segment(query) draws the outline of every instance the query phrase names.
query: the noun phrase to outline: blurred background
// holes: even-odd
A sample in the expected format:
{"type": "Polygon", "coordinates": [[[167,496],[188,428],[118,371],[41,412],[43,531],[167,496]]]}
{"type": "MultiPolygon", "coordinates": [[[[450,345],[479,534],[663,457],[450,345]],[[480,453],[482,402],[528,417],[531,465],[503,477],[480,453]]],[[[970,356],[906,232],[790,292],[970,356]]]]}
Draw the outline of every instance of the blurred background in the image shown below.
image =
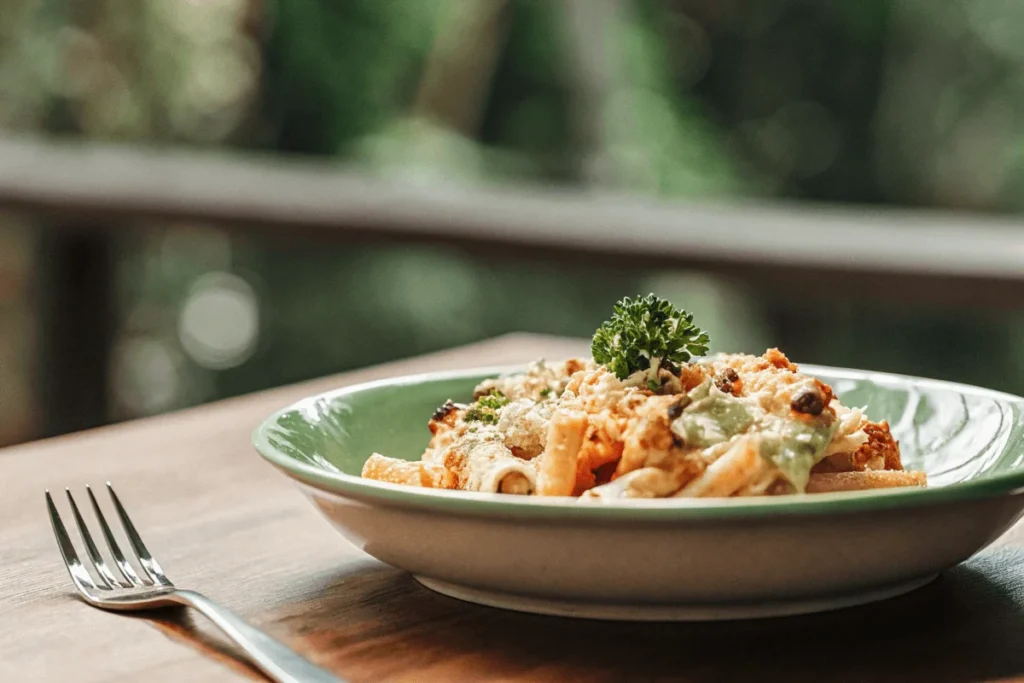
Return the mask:
{"type": "MultiPolygon", "coordinates": [[[[805,0],[10,0],[0,8],[0,139],[18,143],[0,149],[0,226],[0,445],[169,410],[517,331],[589,336],[620,296],[654,291],[693,311],[718,350],[757,352],[776,344],[799,361],[863,367],[960,380],[1024,394],[1024,225],[1015,218],[1024,207],[1024,4],[1010,0],[863,0],[836,4],[805,0]],[[315,212],[313,230],[280,218],[307,205],[284,202],[256,227],[188,207],[149,206],[136,196],[130,211],[78,211],[94,199],[70,196],[59,183],[91,182],[98,197],[121,178],[144,175],[159,154],[175,154],[188,178],[209,172],[211,192],[223,191],[228,214],[238,183],[216,171],[255,162],[281,171],[281,198],[313,162],[321,191],[331,199],[330,167],[385,193],[394,187],[435,199],[431,235],[398,225],[380,233],[315,212]],[[587,197],[604,207],[615,197],[679,214],[622,261],[587,247],[587,197]],[[842,234],[859,240],[858,215],[876,257],[858,256],[832,274],[838,242],[805,229],[791,260],[760,261],[744,249],[744,234],[793,239],[789,225],[814,225],[816,210],[844,206],[842,234]],[[446,233],[445,196],[461,207],[476,189],[522,203],[520,240],[507,214],[492,247],[485,201],[470,238],[446,233]],[[577,207],[558,252],[537,243],[537,224],[557,242],[564,226],[540,213],[548,198],[566,196],[577,207]],[[687,238],[719,236],[719,256],[686,260],[687,238]],[[736,220],[704,225],[687,212],[699,206],[734,207],[736,220]],[[903,233],[934,221],[945,227],[919,253],[903,233]],[[970,274],[957,258],[928,262],[946,238],[964,246],[970,274]],[[107,185],[103,170],[87,150],[113,150],[107,185]]],[[[368,215],[367,226],[402,220],[368,215]]]]}

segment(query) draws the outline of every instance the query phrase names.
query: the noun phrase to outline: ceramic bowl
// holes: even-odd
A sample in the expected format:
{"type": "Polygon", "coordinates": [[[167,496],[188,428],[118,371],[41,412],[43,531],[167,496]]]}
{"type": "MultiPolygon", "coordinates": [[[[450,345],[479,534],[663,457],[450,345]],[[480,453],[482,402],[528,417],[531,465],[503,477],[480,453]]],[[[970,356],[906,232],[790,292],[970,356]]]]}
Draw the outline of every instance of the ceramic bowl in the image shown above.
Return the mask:
{"type": "Polygon", "coordinates": [[[549,614],[612,619],[685,620],[744,618],[801,613],[853,605],[893,596],[921,586],[991,543],[1019,519],[1024,509],[1024,399],[985,389],[944,382],[856,370],[803,366],[801,370],[831,384],[846,406],[865,406],[872,420],[887,419],[901,444],[905,467],[927,472],[929,488],[739,499],[675,499],[592,503],[569,498],[542,498],[403,487],[359,478],[363,463],[374,450],[395,457],[418,459],[429,438],[427,419],[445,399],[468,400],[476,383],[501,372],[501,368],[407,376],[348,387],[308,398],[273,414],[254,432],[254,445],[263,457],[295,481],[345,538],[379,560],[412,573],[423,585],[450,596],[497,607],[549,614]]]}

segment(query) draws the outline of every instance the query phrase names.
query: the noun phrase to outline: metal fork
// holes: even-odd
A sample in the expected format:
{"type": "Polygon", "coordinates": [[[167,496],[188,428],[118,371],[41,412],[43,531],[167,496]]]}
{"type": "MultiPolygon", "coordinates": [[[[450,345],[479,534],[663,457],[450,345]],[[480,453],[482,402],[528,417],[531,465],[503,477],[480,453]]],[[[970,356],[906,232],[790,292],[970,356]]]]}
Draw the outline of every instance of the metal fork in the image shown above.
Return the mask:
{"type": "Polygon", "coordinates": [[[94,580],[78,556],[48,490],[45,497],[56,540],[72,580],[81,596],[91,605],[107,610],[124,611],[158,608],[175,605],[186,605],[194,608],[206,616],[232,640],[247,653],[257,667],[273,680],[282,683],[343,683],[329,672],[311,663],[283,644],[251,626],[238,616],[196,592],[176,588],[147,549],[109,482],[107,489],[141,572],[137,571],[126,558],[114,537],[91,489],[86,487],[95,516],[117,569],[119,577],[114,574],[99,552],[69,489],[67,495],[74,518],[98,581],[94,580]]]}

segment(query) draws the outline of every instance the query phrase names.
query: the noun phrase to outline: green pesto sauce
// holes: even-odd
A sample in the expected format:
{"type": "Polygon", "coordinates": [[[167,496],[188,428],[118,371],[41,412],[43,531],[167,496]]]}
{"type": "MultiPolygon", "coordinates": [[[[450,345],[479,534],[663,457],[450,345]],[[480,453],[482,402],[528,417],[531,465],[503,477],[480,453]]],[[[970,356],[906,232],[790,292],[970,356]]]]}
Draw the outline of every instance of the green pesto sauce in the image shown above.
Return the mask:
{"type": "Polygon", "coordinates": [[[672,430],[688,444],[703,448],[723,442],[735,435],[746,431],[753,423],[755,418],[748,405],[730,395],[710,386],[710,382],[705,382],[688,393],[691,402],[672,425],[672,430]]]}
{"type": "Polygon", "coordinates": [[[672,431],[689,445],[704,448],[726,441],[738,434],[751,430],[762,438],[761,455],[778,467],[799,492],[805,490],[812,466],[816,464],[831,441],[836,429],[835,421],[819,418],[805,420],[764,413],[755,403],[737,398],[712,386],[709,381],[691,390],[687,396],[689,403],[671,425],[672,431]]]}
{"type": "Polygon", "coordinates": [[[779,418],[774,416],[766,416],[776,423],[762,432],[761,455],[776,465],[799,492],[805,491],[812,467],[816,464],[831,441],[837,427],[835,420],[829,423],[819,418],[809,421],[779,418]]]}

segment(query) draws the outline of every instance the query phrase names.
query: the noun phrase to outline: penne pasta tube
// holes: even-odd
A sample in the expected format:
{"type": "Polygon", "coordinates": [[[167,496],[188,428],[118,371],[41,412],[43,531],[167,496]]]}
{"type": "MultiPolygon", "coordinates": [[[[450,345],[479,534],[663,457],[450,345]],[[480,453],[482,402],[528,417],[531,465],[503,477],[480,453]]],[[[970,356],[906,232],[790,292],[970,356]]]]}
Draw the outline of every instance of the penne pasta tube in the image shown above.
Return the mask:
{"type": "Polygon", "coordinates": [[[362,477],[390,483],[428,487],[439,487],[443,478],[443,469],[430,466],[422,462],[415,462],[384,456],[378,453],[373,453],[363,466],[362,477]]]}
{"type": "Polygon", "coordinates": [[[594,487],[582,495],[587,498],[593,498],[605,500],[619,498],[654,498],[670,496],[680,487],[676,477],[670,472],[654,467],[646,467],[628,473],[606,484],[594,487]]]}
{"type": "Polygon", "coordinates": [[[531,462],[515,457],[500,440],[480,440],[468,442],[452,448],[445,454],[445,467],[458,473],[459,488],[490,493],[514,493],[524,495],[532,493],[536,488],[537,474],[531,462]]]}
{"type": "Polygon", "coordinates": [[[481,481],[479,491],[523,495],[531,494],[536,488],[537,475],[534,469],[526,462],[513,457],[496,463],[491,467],[481,481]]]}
{"type": "Polygon", "coordinates": [[[587,424],[587,414],[577,410],[556,411],[552,416],[547,436],[545,449],[539,457],[537,491],[538,495],[557,496],[570,496],[575,489],[577,468],[577,457],[581,448],[587,424]]]}
{"type": "Polygon", "coordinates": [[[760,454],[760,440],[755,437],[744,437],[736,440],[726,452],[712,463],[699,475],[675,495],[679,497],[727,497],[739,490],[760,474],[765,464],[760,454]]]}

